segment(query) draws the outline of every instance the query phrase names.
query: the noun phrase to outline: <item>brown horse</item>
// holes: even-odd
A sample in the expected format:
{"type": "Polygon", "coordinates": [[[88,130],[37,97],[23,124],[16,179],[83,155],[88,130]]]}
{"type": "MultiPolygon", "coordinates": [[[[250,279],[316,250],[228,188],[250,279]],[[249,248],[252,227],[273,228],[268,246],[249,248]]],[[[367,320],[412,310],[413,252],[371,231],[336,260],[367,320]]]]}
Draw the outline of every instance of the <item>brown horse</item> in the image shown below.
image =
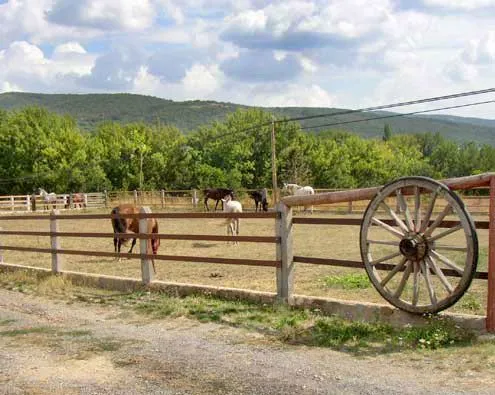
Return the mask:
{"type": "Polygon", "coordinates": [[[72,199],[73,207],[76,208],[84,208],[86,205],[85,201],[85,197],[83,193],[75,193],[72,195],[72,199]]]}
{"type": "MultiPolygon", "coordinates": [[[[121,246],[122,244],[126,244],[131,237],[133,240],[130,249],[128,253],[131,253],[136,243],[136,237],[131,236],[127,237],[117,236],[118,233],[136,234],[139,233],[139,218],[111,218],[114,235],[114,245],[115,253],[120,254],[121,246]]],[[[140,207],[130,204],[122,204],[112,209],[111,214],[117,216],[123,214],[139,214],[140,210],[140,207]]],[[[158,234],[158,223],[156,218],[147,218],[147,233],[158,234]]],[[[151,243],[152,254],[156,256],[160,243],[160,239],[154,237],[148,240],[148,250],[151,243]]],[[[152,259],[153,270],[156,274],[154,259],[152,259]]]]}
{"type": "MultiPolygon", "coordinates": [[[[209,211],[208,203],[208,199],[212,199],[216,201],[215,208],[215,212],[216,210],[219,202],[227,196],[230,195],[233,201],[234,197],[234,193],[232,189],[218,188],[208,188],[203,191],[204,195],[204,205],[207,211],[209,211]]],[[[223,201],[222,203],[222,211],[223,209],[223,201]]]]}

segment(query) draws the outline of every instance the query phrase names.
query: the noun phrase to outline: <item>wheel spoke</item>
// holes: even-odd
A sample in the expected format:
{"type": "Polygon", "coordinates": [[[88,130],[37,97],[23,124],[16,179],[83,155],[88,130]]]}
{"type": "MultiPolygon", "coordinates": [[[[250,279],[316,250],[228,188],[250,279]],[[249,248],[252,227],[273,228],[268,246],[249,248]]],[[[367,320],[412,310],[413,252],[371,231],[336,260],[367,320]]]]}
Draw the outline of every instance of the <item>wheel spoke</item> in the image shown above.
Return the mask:
{"type": "Polygon", "coordinates": [[[370,262],[370,265],[375,265],[382,262],[395,258],[403,254],[399,251],[388,255],[378,259],[370,262]]]}
{"type": "Polygon", "coordinates": [[[434,259],[430,257],[426,256],[425,259],[431,267],[448,292],[451,294],[453,292],[453,288],[441,270],[437,265],[434,259]]]}
{"type": "Polygon", "coordinates": [[[367,240],[367,243],[372,244],[386,245],[395,246],[399,246],[400,242],[398,241],[387,241],[371,240],[367,240]]]}
{"type": "Polygon", "coordinates": [[[381,282],[380,284],[383,286],[384,286],[389,282],[391,278],[401,270],[403,269],[405,265],[408,261],[406,257],[404,257],[399,264],[395,266],[381,282]]]}
{"type": "Polygon", "coordinates": [[[460,225],[458,225],[436,235],[429,238],[428,241],[434,241],[440,239],[457,231],[463,229],[462,225],[458,224],[460,225]]]}
{"type": "Polygon", "coordinates": [[[436,307],[437,303],[437,299],[434,288],[432,284],[431,276],[429,267],[428,262],[422,260],[421,264],[421,268],[423,272],[423,276],[424,276],[427,287],[428,293],[433,307],[436,307]]]}
{"type": "Polygon", "coordinates": [[[415,218],[414,225],[415,225],[414,229],[417,233],[421,227],[421,217],[420,213],[421,199],[420,190],[418,186],[414,186],[415,204],[415,218]]]}
{"type": "Polygon", "coordinates": [[[432,249],[431,253],[434,257],[442,262],[447,266],[452,269],[456,271],[460,274],[462,275],[464,274],[464,270],[453,262],[448,258],[443,255],[440,254],[433,250],[432,249]]]}
{"type": "Polygon", "coordinates": [[[397,224],[404,232],[408,232],[409,230],[407,226],[406,225],[388,205],[384,200],[382,203],[382,205],[386,211],[394,220],[397,224]]]}
{"type": "Polygon", "coordinates": [[[377,225],[388,231],[394,235],[395,236],[401,239],[405,235],[389,225],[386,224],[375,217],[372,217],[371,220],[372,223],[377,225]]]}
{"type": "Polygon", "coordinates": [[[410,212],[405,199],[401,191],[401,189],[397,189],[396,191],[396,195],[401,209],[404,213],[406,221],[408,228],[409,232],[414,230],[414,225],[412,221],[410,212]]]}
{"type": "Polygon", "coordinates": [[[420,272],[418,263],[417,262],[413,262],[414,269],[413,274],[413,295],[412,302],[413,306],[417,306],[417,305],[419,298],[419,276],[420,272]]]}
{"type": "Polygon", "coordinates": [[[440,187],[433,191],[433,192],[426,212],[420,229],[419,231],[422,233],[425,231],[429,223],[436,201],[439,192],[440,192],[441,188],[440,187]]]}
{"type": "Polygon", "coordinates": [[[432,233],[443,220],[444,218],[452,212],[452,207],[449,203],[444,209],[438,216],[432,224],[428,227],[424,233],[425,238],[426,237],[430,237],[432,233]]]}
{"type": "Polygon", "coordinates": [[[467,252],[469,248],[465,247],[460,247],[444,245],[440,245],[436,244],[435,246],[435,250],[445,250],[452,251],[467,252]]]}
{"type": "Polygon", "coordinates": [[[394,297],[399,298],[403,291],[412,270],[412,263],[413,262],[409,261],[406,264],[407,266],[404,272],[398,287],[394,293],[394,297]]]}

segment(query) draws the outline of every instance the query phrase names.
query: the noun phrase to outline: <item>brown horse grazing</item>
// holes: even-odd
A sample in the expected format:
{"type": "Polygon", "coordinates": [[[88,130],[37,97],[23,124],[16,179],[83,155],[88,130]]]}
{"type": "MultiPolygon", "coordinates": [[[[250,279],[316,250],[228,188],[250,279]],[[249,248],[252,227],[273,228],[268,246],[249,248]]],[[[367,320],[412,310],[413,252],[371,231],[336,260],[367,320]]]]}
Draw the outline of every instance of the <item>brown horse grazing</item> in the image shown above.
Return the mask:
{"type": "MultiPolygon", "coordinates": [[[[127,237],[117,236],[116,233],[139,233],[139,219],[135,218],[111,218],[114,235],[114,245],[115,253],[120,254],[121,245],[128,242],[129,238],[133,238],[129,253],[131,253],[136,243],[136,237],[131,236],[127,237]]],[[[130,204],[122,204],[112,209],[111,215],[130,214],[139,214],[140,210],[140,207],[130,204]]],[[[158,234],[158,223],[156,218],[147,218],[147,233],[158,234]]],[[[156,255],[160,244],[160,238],[153,238],[149,240],[151,241],[151,247],[153,255],[156,255]]],[[[153,270],[156,274],[154,259],[152,259],[153,270]]]]}
{"type": "Polygon", "coordinates": [[[268,211],[268,203],[266,197],[266,190],[261,190],[263,191],[255,191],[249,192],[249,196],[255,201],[256,210],[255,208],[256,213],[258,211],[258,207],[260,207],[260,212],[262,207],[264,212],[268,211]]]}
{"type": "MultiPolygon", "coordinates": [[[[208,188],[203,191],[204,195],[204,205],[207,211],[209,211],[208,203],[207,203],[209,198],[210,199],[216,200],[215,208],[215,212],[216,210],[219,202],[227,196],[230,195],[233,201],[234,197],[234,193],[232,189],[218,188],[208,188]]],[[[222,203],[222,211],[223,209],[223,201],[222,203]]]]}

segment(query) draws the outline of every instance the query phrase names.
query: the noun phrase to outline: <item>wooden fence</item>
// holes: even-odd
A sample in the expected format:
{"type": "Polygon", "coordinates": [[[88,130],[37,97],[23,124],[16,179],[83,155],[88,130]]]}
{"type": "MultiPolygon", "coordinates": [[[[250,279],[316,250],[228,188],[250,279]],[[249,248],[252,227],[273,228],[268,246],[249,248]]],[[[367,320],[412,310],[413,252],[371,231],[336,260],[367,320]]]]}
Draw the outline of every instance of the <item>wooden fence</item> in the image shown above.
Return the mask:
{"type": "MultiPolygon", "coordinates": [[[[152,258],[156,260],[248,265],[276,267],[277,298],[287,303],[293,294],[294,282],[294,268],[296,263],[317,264],[364,268],[363,262],[327,258],[317,258],[294,255],[293,248],[293,226],[298,224],[327,225],[361,225],[361,219],[345,218],[293,218],[293,207],[298,206],[329,204],[372,199],[381,187],[356,190],[329,192],[315,195],[286,197],[276,206],[276,210],[265,213],[202,213],[196,212],[182,213],[150,213],[149,208],[143,207],[140,214],[120,216],[130,218],[140,218],[140,233],[136,235],[140,240],[140,254],[119,254],[123,257],[141,259],[142,281],[147,284],[153,281],[153,274],[150,263],[152,258]],[[147,244],[152,235],[141,232],[146,228],[147,218],[183,218],[255,218],[275,221],[275,236],[232,236],[173,234],[160,234],[152,236],[162,239],[210,241],[232,241],[256,243],[270,243],[275,245],[276,260],[253,259],[163,255],[151,255],[147,244]]],[[[113,238],[114,233],[101,233],[59,232],[59,221],[69,220],[74,221],[89,219],[104,219],[115,218],[108,214],[95,214],[67,215],[54,210],[50,216],[42,215],[30,215],[30,220],[50,221],[50,232],[32,231],[10,231],[0,230],[0,235],[50,236],[51,248],[37,248],[2,245],[3,250],[38,252],[52,254],[52,272],[59,273],[64,272],[62,257],[65,254],[104,257],[117,257],[116,253],[61,249],[59,240],[64,237],[113,238]]],[[[495,172],[482,175],[442,181],[453,190],[477,187],[490,187],[489,221],[475,221],[478,229],[489,229],[489,241],[488,272],[478,272],[475,277],[488,280],[488,301],[486,326],[489,331],[495,331],[495,172]]],[[[442,221],[439,227],[449,228],[458,224],[453,221],[442,221]]],[[[2,220],[23,220],[25,216],[7,216],[2,220]]],[[[380,269],[391,270],[391,265],[380,264],[380,269]]],[[[445,275],[456,275],[451,270],[442,269],[445,275]]]]}
{"type": "MultiPolygon", "coordinates": [[[[84,194],[85,199],[84,208],[91,209],[109,208],[124,203],[155,207],[164,209],[193,210],[203,211],[203,195],[201,190],[192,189],[192,190],[131,191],[93,192],[84,194]]],[[[49,211],[53,209],[66,210],[79,208],[71,204],[71,194],[58,194],[54,205],[46,206],[41,195],[16,195],[0,196],[0,213],[14,213],[38,211],[49,211]]],[[[335,202],[315,205],[315,210],[342,214],[363,214],[369,202],[369,198],[357,201],[335,202]]],[[[462,196],[464,203],[470,213],[474,215],[487,215],[489,212],[490,196],[462,196]]],[[[240,201],[245,208],[254,210],[254,201],[249,197],[248,193],[255,190],[247,189],[236,190],[236,199],[240,201]]],[[[347,191],[344,189],[315,189],[317,194],[347,191]]],[[[270,208],[274,206],[272,198],[272,190],[268,190],[267,194],[270,208]]]]}

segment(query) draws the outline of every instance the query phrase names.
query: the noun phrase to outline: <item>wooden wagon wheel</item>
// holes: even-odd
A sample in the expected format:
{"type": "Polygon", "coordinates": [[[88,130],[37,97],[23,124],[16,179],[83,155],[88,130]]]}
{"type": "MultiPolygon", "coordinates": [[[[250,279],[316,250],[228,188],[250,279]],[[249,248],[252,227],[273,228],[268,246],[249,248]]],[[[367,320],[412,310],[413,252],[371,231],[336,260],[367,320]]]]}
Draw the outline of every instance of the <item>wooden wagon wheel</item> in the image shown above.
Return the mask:
{"type": "Polygon", "coordinates": [[[473,221],[459,197],[444,185],[432,179],[424,177],[405,177],[385,185],[371,201],[366,209],[360,231],[360,242],[361,256],[370,280],[381,295],[394,306],[412,313],[421,314],[438,312],[449,307],[458,301],[466,291],[475,275],[478,257],[478,241],[473,221]],[[455,222],[451,228],[445,228],[446,220],[455,222]]]}

